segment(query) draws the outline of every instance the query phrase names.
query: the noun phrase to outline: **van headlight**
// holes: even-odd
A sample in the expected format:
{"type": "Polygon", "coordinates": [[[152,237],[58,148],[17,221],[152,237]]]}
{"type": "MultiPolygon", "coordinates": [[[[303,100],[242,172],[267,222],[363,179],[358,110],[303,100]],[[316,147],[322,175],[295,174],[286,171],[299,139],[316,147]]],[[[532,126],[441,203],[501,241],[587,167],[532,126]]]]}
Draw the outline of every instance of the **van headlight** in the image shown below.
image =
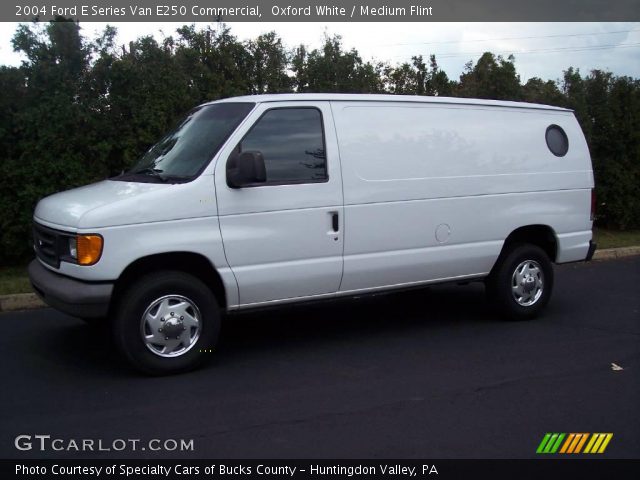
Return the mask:
{"type": "Polygon", "coordinates": [[[68,248],[69,256],[73,259],[80,265],[88,266],[97,263],[101,256],[103,247],[103,240],[102,236],[95,234],[83,234],[68,238],[68,248]]]}
{"type": "Polygon", "coordinates": [[[77,260],[77,238],[75,237],[69,237],[68,240],[68,248],[69,254],[73,259],[77,260]]]}

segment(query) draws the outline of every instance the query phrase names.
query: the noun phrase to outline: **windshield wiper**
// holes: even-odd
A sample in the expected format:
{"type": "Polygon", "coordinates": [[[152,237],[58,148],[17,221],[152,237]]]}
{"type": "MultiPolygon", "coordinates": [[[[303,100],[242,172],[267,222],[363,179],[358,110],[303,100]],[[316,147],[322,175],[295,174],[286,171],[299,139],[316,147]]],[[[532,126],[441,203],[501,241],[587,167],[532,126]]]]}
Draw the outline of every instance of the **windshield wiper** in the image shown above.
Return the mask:
{"type": "Polygon", "coordinates": [[[151,167],[149,167],[134,171],[129,173],[134,174],[139,174],[148,175],[158,179],[161,181],[166,183],[168,181],[167,177],[166,177],[160,174],[164,171],[161,169],[159,169],[151,167]]]}

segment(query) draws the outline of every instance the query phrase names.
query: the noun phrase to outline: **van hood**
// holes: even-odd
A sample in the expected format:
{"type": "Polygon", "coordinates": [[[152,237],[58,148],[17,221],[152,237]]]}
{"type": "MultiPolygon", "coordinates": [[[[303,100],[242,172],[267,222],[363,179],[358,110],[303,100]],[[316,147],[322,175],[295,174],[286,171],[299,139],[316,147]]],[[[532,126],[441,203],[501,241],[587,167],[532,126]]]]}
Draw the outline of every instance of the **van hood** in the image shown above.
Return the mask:
{"type": "Polygon", "coordinates": [[[137,202],[140,198],[171,187],[171,184],[130,182],[107,180],[77,188],[49,196],[43,199],[38,203],[34,215],[35,219],[65,227],[82,228],[108,225],[97,225],[87,224],[82,220],[90,213],[109,205],[122,202],[126,204],[137,202]]]}

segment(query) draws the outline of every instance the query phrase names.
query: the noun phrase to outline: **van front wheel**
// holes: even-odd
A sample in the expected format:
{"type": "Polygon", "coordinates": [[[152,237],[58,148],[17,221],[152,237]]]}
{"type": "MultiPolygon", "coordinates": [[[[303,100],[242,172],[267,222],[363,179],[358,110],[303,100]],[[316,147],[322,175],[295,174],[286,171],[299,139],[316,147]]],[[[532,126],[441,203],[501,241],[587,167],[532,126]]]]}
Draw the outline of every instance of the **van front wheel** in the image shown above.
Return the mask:
{"type": "Polygon", "coordinates": [[[553,286],[553,267],[547,254],[539,247],[529,244],[519,244],[511,247],[502,253],[488,278],[486,280],[486,288],[489,299],[506,318],[513,320],[524,320],[533,318],[539,314],[549,301],[553,286]]]}
{"type": "Polygon", "coordinates": [[[218,339],[220,328],[220,317],[218,305],[211,291],[197,278],[183,272],[165,271],[151,274],[141,278],[126,292],[119,303],[116,317],[113,322],[113,331],[116,344],[127,359],[135,368],[147,374],[160,375],[179,373],[193,369],[200,365],[212,352],[218,339]]]}

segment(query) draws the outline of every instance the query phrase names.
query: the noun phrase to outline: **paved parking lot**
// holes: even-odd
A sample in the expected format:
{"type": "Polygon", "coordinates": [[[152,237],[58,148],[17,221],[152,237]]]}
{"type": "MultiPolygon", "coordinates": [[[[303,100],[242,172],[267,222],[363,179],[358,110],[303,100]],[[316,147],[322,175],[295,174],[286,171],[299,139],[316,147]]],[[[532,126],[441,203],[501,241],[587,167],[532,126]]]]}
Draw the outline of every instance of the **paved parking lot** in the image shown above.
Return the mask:
{"type": "Polygon", "coordinates": [[[485,302],[482,285],[446,286],[350,301],[235,316],[226,319],[223,342],[208,367],[187,375],[151,379],[131,372],[115,353],[104,329],[93,328],[50,309],[1,314],[0,319],[3,388],[0,398],[0,458],[76,457],[223,458],[530,458],[545,432],[614,432],[605,456],[611,458],[640,458],[640,257],[613,261],[557,267],[555,292],[544,317],[530,322],[510,323],[497,320],[485,302]],[[125,451],[121,452],[17,451],[13,440],[18,435],[46,434],[63,440],[102,439],[109,446],[114,439],[141,439],[140,448],[150,439],[194,439],[194,452],[125,451]],[[612,370],[613,362],[623,370],[612,370]]]}

